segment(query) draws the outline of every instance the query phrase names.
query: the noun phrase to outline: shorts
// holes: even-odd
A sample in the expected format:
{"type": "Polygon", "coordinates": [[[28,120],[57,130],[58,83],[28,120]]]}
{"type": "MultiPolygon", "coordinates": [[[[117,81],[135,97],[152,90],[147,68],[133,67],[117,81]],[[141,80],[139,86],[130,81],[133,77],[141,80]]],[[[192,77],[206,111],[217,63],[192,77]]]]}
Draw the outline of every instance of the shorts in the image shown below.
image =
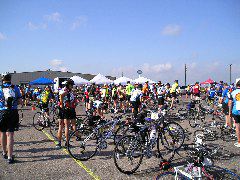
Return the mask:
{"type": "Polygon", "coordinates": [[[123,97],[118,99],[120,100],[118,101],[122,102],[126,99],[123,97]]]}
{"type": "Polygon", "coordinates": [[[48,103],[43,103],[42,102],[41,107],[45,112],[49,112],[48,103]]]}
{"type": "Polygon", "coordinates": [[[222,96],[222,92],[217,92],[217,96],[221,97],[222,96]]]}
{"type": "Polygon", "coordinates": [[[238,115],[232,114],[233,119],[234,117],[235,123],[240,123],[240,115],[238,115]]]}
{"type": "Polygon", "coordinates": [[[131,95],[126,95],[127,102],[128,101],[130,101],[131,95]]]}
{"type": "Polygon", "coordinates": [[[164,98],[163,97],[159,97],[158,100],[158,105],[164,105],[164,98]]]}
{"type": "Polygon", "coordinates": [[[176,98],[177,97],[176,92],[172,92],[171,95],[172,98],[176,98]]]}
{"type": "Polygon", "coordinates": [[[0,131],[3,132],[13,132],[19,128],[19,116],[17,108],[16,110],[7,110],[4,114],[3,119],[0,126],[0,131]]]}
{"type": "Polygon", "coordinates": [[[113,95],[112,98],[113,100],[117,100],[118,96],[117,98],[117,95],[113,95]]]}
{"type": "Polygon", "coordinates": [[[225,115],[229,115],[229,109],[228,104],[227,104],[223,102],[222,104],[223,112],[225,115]]]}
{"type": "Polygon", "coordinates": [[[197,97],[200,97],[200,93],[194,93],[193,95],[197,97]]]}
{"type": "Polygon", "coordinates": [[[89,98],[85,98],[85,103],[89,103],[89,98]]]}
{"type": "Polygon", "coordinates": [[[74,108],[60,108],[59,111],[59,119],[76,119],[76,112],[74,108]]]}

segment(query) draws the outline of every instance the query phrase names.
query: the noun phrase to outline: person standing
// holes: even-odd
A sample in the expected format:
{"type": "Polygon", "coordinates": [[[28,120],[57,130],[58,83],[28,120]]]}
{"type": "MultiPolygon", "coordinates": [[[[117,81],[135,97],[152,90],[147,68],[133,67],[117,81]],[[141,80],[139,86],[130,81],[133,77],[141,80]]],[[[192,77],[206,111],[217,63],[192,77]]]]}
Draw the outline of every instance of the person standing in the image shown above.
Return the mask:
{"type": "Polygon", "coordinates": [[[166,93],[166,89],[165,88],[161,82],[162,81],[158,81],[157,95],[158,101],[159,112],[161,112],[161,110],[164,104],[164,97],[166,93]]]}
{"type": "Polygon", "coordinates": [[[8,159],[8,163],[11,164],[15,162],[13,156],[14,136],[14,131],[18,130],[19,124],[19,116],[17,108],[19,102],[20,104],[21,100],[21,95],[20,90],[16,85],[12,85],[11,80],[11,76],[12,75],[8,74],[3,77],[2,81],[2,85],[0,88],[0,107],[1,121],[0,128],[1,134],[2,150],[2,154],[4,158],[4,159],[8,159]]]}
{"type": "Polygon", "coordinates": [[[132,105],[130,103],[131,93],[134,88],[134,86],[129,82],[131,81],[127,81],[126,92],[126,97],[127,105],[126,103],[127,109],[132,105]]]}
{"type": "Polygon", "coordinates": [[[72,123],[73,130],[75,131],[76,129],[76,114],[75,107],[76,109],[77,100],[75,96],[72,91],[74,83],[74,81],[70,79],[69,79],[66,84],[66,87],[62,89],[59,93],[59,103],[60,107],[59,116],[59,128],[57,136],[58,138],[58,143],[56,146],[56,148],[60,149],[61,147],[62,132],[64,125],[65,127],[65,133],[66,141],[65,146],[68,146],[67,141],[68,143],[69,135],[69,131],[70,123],[72,123]]]}
{"type": "Polygon", "coordinates": [[[177,97],[177,92],[176,92],[179,85],[178,84],[178,80],[175,80],[172,86],[170,91],[171,95],[171,99],[172,97],[171,102],[170,109],[173,108],[174,102],[177,97]]]}
{"type": "Polygon", "coordinates": [[[141,105],[142,95],[143,97],[142,90],[142,84],[139,84],[137,88],[132,90],[131,95],[130,102],[131,100],[132,108],[132,112],[134,113],[134,117],[136,118],[139,111],[139,109],[141,105]]]}
{"type": "Polygon", "coordinates": [[[236,89],[230,93],[229,104],[229,116],[230,116],[229,118],[233,117],[233,118],[235,122],[236,130],[237,140],[239,141],[234,144],[235,146],[240,148],[240,79],[236,84],[236,89]]]}

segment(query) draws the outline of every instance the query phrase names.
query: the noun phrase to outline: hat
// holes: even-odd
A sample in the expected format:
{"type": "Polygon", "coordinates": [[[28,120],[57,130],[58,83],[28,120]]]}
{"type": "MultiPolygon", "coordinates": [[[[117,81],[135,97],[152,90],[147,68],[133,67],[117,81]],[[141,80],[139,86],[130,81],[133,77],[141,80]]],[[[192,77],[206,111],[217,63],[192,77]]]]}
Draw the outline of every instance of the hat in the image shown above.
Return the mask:
{"type": "Polygon", "coordinates": [[[11,74],[7,74],[3,76],[2,81],[5,81],[10,82],[11,80],[11,74]]]}

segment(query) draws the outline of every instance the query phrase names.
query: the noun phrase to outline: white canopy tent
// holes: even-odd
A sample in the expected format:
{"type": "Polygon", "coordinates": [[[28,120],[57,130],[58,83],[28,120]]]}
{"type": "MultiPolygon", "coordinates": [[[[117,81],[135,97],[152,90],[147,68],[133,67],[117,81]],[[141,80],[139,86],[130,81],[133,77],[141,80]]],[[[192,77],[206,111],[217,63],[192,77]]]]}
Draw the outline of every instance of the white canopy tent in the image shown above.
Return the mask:
{"type": "Polygon", "coordinates": [[[121,77],[115,80],[114,83],[115,84],[119,85],[118,84],[126,85],[129,80],[132,84],[133,80],[129,78],[122,76],[124,77],[121,77]]]}
{"type": "Polygon", "coordinates": [[[89,81],[81,77],[77,76],[74,76],[69,79],[72,79],[74,81],[75,85],[80,85],[89,83],[89,81]]]}
{"type": "Polygon", "coordinates": [[[100,84],[109,84],[113,83],[113,81],[107,78],[99,73],[99,74],[95,76],[92,80],[90,80],[91,83],[100,84]]]}
{"type": "Polygon", "coordinates": [[[150,79],[149,79],[141,76],[133,81],[136,83],[143,84],[148,81],[149,83],[150,84],[155,83],[157,82],[153,81],[150,79]]]}

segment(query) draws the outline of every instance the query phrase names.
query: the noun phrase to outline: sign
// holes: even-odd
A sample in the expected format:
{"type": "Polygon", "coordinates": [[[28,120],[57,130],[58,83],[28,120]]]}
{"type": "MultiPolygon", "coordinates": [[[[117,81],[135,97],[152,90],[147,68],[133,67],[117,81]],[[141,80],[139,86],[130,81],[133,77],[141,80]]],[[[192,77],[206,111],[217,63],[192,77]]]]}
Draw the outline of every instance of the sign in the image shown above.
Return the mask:
{"type": "Polygon", "coordinates": [[[142,70],[138,70],[137,72],[139,75],[142,74],[142,70]]]}

